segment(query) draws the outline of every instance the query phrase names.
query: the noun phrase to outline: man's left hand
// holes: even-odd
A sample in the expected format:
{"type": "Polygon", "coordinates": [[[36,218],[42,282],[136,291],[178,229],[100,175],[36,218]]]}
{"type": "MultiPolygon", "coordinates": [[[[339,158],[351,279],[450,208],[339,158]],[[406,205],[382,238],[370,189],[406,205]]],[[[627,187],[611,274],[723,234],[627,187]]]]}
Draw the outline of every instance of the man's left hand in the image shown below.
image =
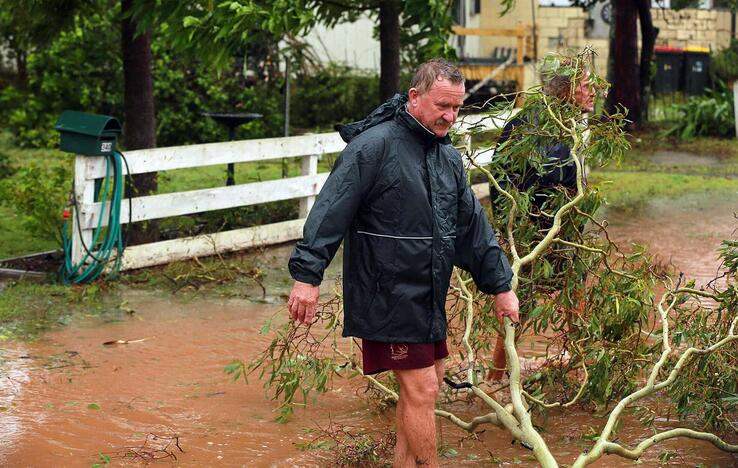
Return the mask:
{"type": "Polygon", "coordinates": [[[496,313],[498,320],[503,321],[503,317],[508,317],[515,323],[519,323],[519,302],[516,294],[512,291],[506,291],[508,292],[499,293],[494,296],[494,304],[496,313]]]}

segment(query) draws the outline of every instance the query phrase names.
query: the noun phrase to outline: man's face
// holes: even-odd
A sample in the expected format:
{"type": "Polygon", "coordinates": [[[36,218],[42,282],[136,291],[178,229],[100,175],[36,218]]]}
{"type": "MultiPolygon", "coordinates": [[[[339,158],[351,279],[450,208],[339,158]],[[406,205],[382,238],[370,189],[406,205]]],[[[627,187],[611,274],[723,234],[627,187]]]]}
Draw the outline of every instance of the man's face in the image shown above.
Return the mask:
{"type": "Polygon", "coordinates": [[[585,112],[594,112],[594,91],[591,85],[590,76],[589,72],[585,72],[585,73],[575,90],[574,99],[577,105],[585,112]]]}
{"type": "Polygon", "coordinates": [[[424,93],[419,93],[416,88],[410,88],[409,93],[408,111],[422,124],[440,138],[445,137],[458,116],[459,109],[463,104],[465,89],[464,84],[453,84],[446,79],[440,78],[435,81],[431,89],[424,93]]]}

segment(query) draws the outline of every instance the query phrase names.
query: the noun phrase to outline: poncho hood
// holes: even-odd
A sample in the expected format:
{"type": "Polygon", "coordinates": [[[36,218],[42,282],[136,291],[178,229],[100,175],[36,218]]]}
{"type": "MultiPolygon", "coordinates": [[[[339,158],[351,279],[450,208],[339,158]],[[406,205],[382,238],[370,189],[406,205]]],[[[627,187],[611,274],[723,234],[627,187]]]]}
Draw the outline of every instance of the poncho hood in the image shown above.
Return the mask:
{"type": "Polygon", "coordinates": [[[404,109],[408,101],[408,97],[406,93],[400,94],[398,93],[378,107],[362,120],[346,124],[340,124],[335,127],[344,141],[348,143],[359,135],[367,130],[384,122],[394,119],[398,112],[404,109]]]}

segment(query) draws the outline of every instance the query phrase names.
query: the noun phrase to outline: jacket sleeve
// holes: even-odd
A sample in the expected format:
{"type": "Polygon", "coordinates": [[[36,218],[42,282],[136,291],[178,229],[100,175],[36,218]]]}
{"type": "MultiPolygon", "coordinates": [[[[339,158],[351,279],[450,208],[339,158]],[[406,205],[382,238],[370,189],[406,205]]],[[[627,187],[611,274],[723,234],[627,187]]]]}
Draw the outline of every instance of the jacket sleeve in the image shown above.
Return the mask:
{"type": "Polygon", "coordinates": [[[368,141],[363,138],[364,144],[355,141],[348,145],[336,161],[330,174],[306,220],[303,232],[303,239],[297,243],[289,261],[288,268],[293,279],[314,285],[322,283],[324,271],[332,260],[362,201],[369,192],[374,183],[383,151],[383,141],[368,141]]]}
{"type": "Polygon", "coordinates": [[[478,288],[488,294],[496,294],[511,290],[512,272],[507,257],[498,244],[494,231],[487,218],[484,210],[469,186],[462,166],[461,171],[456,235],[454,265],[470,272],[478,288]]]}

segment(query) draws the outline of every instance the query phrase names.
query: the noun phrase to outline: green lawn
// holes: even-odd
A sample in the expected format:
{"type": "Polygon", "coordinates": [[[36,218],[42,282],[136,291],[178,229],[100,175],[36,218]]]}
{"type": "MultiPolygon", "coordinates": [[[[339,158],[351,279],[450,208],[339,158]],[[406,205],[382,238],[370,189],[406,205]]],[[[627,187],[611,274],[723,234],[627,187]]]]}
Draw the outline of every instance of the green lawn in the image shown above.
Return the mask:
{"type": "Polygon", "coordinates": [[[638,208],[652,198],[674,198],[691,193],[714,193],[718,196],[731,196],[738,199],[738,178],[716,177],[667,173],[596,171],[590,177],[590,182],[598,188],[607,201],[608,206],[616,208],[638,208]]]}
{"type": "Polygon", "coordinates": [[[702,173],[708,173],[714,175],[738,175],[738,143],[735,139],[706,138],[702,137],[687,141],[683,141],[673,138],[665,138],[657,132],[644,134],[637,134],[631,138],[632,148],[625,155],[619,166],[622,170],[644,170],[661,172],[702,173]],[[651,156],[658,152],[686,153],[698,156],[706,156],[714,160],[714,165],[703,165],[677,166],[666,163],[658,163],[650,160],[651,156]]]}
{"type": "Polygon", "coordinates": [[[0,259],[7,258],[26,253],[38,252],[52,250],[58,247],[55,241],[41,238],[31,235],[21,226],[19,216],[10,208],[0,204],[0,259]]]}
{"type": "MultiPolygon", "coordinates": [[[[606,196],[610,206],[637,207],[651,197],[674,197],[688,192],[709,191],[720,191],[734,194],[738,187],[738,179],[722,177],[738,174],[738,145],[732,140],[702,138],[691,142],[678,142],[662,138],[655,134],[638,134],[633,139],[633,148],[626,156],[621,166],[613,170],[599,171],[592,174],[592,180],[606,196]],[[659,150],[666,150],[715,156],[720,162],[719,168],[712,166],[671,167],[649,163],[648,156],[659,150]]],[[[24,229],[19,214],[15,213],[10,203],[0,202],[0,258],[53,249],[56,247],[55,241],[42,238],[24,229]]],[[[163,172],[159,174],[159,193],[166,193],[224,186],[226,174],[225,165],[219,165],[163,172]]],[[[38,150],[13,147],[8,133],[0,133],[0,153],[6,154],[14,167],[19,168],[34,163],[46,168],[63,165],[71,169],[73,157],[56,150],[38,150]]],[[[282,174],[282,160],[252,163],[241,163],[236,165],[236,183],[252,182],[279,179],[282,174]]],[[[173,229],[192,227],[193,219],[180,217],[163,220],[162,225],[166,228],[173,229]]],[[[300,175],[300,160],[289,159],[287,167],[289,176],[300,175]]],[[[328,171],[336,155],[325,155],[319,163],[319,172],[328,171]]],[[[488,144],[496,138],[496,133],[492,132],[475,137],[475,144],[488,144]]],[[[246,218],[252,217],[257,222],[265,218],[265,213],[259,213],[257,207],[245,212],[246,218]]],[[[67,196],[63,189],[60,193],[59,214],[67,196]]],[[[47,222],[61,224],[61,220],[55,217],[47,222]]],[[[220,218],[223,214],[219,212],[212,215],[220,218]]],[[[273,210],[274,205],[261,210],[273,210]]],[[[241,213],[239,221],[245,218],[241,213]]]]}
{"type": "MultiPolygon", "coordinates": [[[[226,179],[226,166],[218,165],[167,171],[159,174],[159,188],[158,193],[168,193],[224,186],[226,179]]],[[[235,180],[237,184],[274,180],[282,177],[282,163],[279,159],[254,163],[240,163],[235,165],[235,180]]],[[[296,158],[287,159],[288,177],[300,176],[300,160],[296,158]]],[[[328,172],[336,155],[326,155],[319,161],[318,172],[328,172]]]]}

